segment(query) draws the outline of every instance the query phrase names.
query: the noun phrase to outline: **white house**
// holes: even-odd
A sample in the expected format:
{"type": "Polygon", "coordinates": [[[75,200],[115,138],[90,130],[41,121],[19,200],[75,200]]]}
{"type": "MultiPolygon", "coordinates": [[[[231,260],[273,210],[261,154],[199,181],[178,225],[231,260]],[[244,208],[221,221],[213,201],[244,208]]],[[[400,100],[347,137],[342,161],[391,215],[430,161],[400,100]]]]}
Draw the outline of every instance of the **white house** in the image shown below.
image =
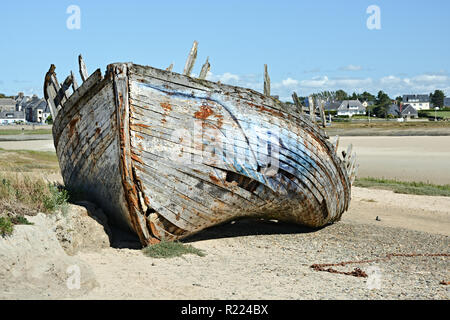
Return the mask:
{"type": "Polygon", "coordinates": [[[0,124],[12,124],[18,122],[26,122],[25,115],[26,114],[22,111],[1,111],[0,114],[0,124]]]}
{"type": "Polygon", "coordinates": [[[415,95],[403,95],[403,99],[402,100],[403,104],[408,104],[410,105],[417,110],[431,109],[430,108],[430,100],[428,95],[419,94],[417,95],[413,94],[415,95]]]}
{"type": "Polygon", "coordinates": [[[36,96],[34,96],[23,106],[23,110],[25,111],[27,121],[32,122],[40,123],[44,123],[45,121],[51,113],[50,114],[50,109],[44,99],[40,99],[36,96]]]}
{"type": "Polygon", "coordinates": [[[347,116],[351,117],[354,115],[363,115],[366,113],[366,109],[359,100],[344,100],[342,102],[337,110],[337,115],[340,116],[347,116]]]}

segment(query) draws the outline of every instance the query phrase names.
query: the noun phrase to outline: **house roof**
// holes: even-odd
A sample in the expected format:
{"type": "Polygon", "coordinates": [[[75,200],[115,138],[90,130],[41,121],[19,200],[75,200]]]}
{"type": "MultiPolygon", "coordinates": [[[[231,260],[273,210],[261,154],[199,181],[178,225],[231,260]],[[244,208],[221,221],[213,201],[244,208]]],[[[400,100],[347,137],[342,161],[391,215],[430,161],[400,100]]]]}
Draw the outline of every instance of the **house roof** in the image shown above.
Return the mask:
{"type": "Polygon", "coordinates": [[[365,111],[366,109],[359,100],[345,100],[343,101],[342,101],[338,109],[338,110],[343,111],[349,109],[351,109],[361,111],[365,111]]]}
{"type": "Polygon", "coordinates": [[[21,120],[25,119],[25,113],[22,111],[1,111],[0,114],[0,119],[16,119],[21,120]]]}
{"type": "Polygon", "coordinates": [[[11,105],[15,106],[16,105],[16,101],[14,99],[10,98],[0,98],[0,105],[11,105]]]}
{"type": "Polygon", "coordinates": [[[450,97],[445,97],[444,100],[444,106],[450,106],[450,97]]]}
{"type": "Polygon", "coordinates": [[[25,96],[18,96],[15,98],[16,104],[17,105],[24,105],[29,101],[29,97],[25,96]]]}
{"type": "Polygon", "coordinates": [[[324,106],[324,110],[329,111],[333,111],[338,109],[341,104],[341,102],[339,101],[327,101],[324,106]]]}
{"type": "Polygon", "coordinates": [[[396,117],[400,115],[400,113],[399,106],[396,104],[391,104],[388,109],[387,114],[389,115],[396,116],[396,117]]]}
{"type": "Polygon", "coordinates": [[[410,95],[403,95],[403,101],[404,103],[411,102],[429,102],[429,95],[423,94],[414,94],[410,95]]]}
{"type": "Polygon", "coordinates": [[[44,99],[40,99],[36,97],[32,97],[34,98],[26,102],[23,106],[23,108],[31,108],[32,110],[39,109],[43,110],[43,112],[50,112],[49,109],[49,108],[45,100],[44,99]],[[49,111],[46,111],[47,110],[49,111]]]}
{"type": "Polygon", "coordinates": [[[402,106],[402,110],[401,112],[402,116],[410,114],[411,115],[417,115],[418,113],[418,112],[414,107],[409,104],[406,104],[402,106]]]}

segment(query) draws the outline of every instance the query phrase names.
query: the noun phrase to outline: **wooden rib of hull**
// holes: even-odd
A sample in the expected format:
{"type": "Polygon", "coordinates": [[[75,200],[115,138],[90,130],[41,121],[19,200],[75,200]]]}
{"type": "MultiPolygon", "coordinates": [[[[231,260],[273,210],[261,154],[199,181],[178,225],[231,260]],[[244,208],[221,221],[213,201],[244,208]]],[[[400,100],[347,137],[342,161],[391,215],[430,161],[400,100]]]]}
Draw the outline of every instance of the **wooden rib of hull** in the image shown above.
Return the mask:
{"type": "Polygon", "coordinates": [[[138,234],[143,245],[164,240],[176,240],[225,221],[242,217],[265,217],[317,227],[339,220],[343,212],[347,210],[350,199],[350,182],[344,162],[336,155],[335,147],[327,141],[326,134],[307,116],[271,97],[266,96],[249,89],[229,86],[157,69],[128,63],[109,65],[104,78],[98,69],[65,101],[54,122],[53,133],[61,170],[66,185],[69,189],[80,191],[102,207],[118,225],[126,226],[138,234]]]}

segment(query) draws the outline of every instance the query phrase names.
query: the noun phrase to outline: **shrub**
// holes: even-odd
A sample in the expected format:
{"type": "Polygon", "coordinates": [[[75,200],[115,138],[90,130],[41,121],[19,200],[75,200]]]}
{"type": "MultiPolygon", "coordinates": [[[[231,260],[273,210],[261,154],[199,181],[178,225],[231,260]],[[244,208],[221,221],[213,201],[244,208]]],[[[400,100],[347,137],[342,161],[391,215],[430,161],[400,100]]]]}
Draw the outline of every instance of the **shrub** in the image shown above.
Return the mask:
{"type": "Polygon", "coordinates": [[[195,254],[202,257],[205,256],[204,252],[201,250],[193,247],[193,246],[184,244],[179,242],[171,242],[163,241],[154,245],[150,245],[142,250],[145,256],[156,258],[168,258],[177,257],[181,256],[185,254],[195,254]]]}
{"type": "Polygon", "coordinates": [[[31,222],[26,219],[26,217],[22,216],[18,216],[11,218],[11,222],[15,225],[32,225],[35,224],[31,222]]]}
{"type": "Polygon", "coordinates": [[[11,235],[13,233],[13,229],[14,227],[12,222],[10,218],[6,217],[0,217],[0,235],[3,237],[11,235]]]}
{"type": "Polygon", "coordinates": [[[44,196],[43,201],[44,206],[47,212],[53,212],[61,209],[65,214],[67,209],[67,203],[69,198],[68,191],[59,186],[52,184],[48,185],[49,194],[44,196]]]}

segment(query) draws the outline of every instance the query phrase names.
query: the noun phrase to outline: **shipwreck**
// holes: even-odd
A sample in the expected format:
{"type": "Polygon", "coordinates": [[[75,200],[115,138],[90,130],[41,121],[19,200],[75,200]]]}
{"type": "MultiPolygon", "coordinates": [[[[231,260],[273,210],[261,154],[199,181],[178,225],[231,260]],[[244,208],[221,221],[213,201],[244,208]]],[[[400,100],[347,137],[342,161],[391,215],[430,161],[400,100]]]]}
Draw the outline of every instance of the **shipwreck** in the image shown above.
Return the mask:
{"type": "Polygon", "coordinates": [[[115,63],[108,65],[105,75],[98,69],[90,75],[80,54],[79,61],[80,74],[83,82],[79,87],[73,72],[60,84],[56,78],[55,65],[51,66],[45,77],[44,94],[53,116],[53,138],[65,186],[70,190],[81,191],[90,200],[99,205],[113,222],[136,233],[143,245],[180,239],[217,224],[243,217],[259,217],[318,227],[337,221],[348,208],[351,196],[351,186],[356,173],[355,155],[349,150],[337,155],[338,136],[331,143],[324,129],[326,122],[322,101],[309,96],[309,106],[305,108],[294,92],[292,104],[284,103],[270,95],[270,81],[266,65],[264,73],[264,94],[249,89],[206,80],[210,65],[208,59],[196,78],[191,75],[197,53],[197,42],[194,42],[182,74],[172,71],[173,64],[165,70],[129,63],[115,63]]]}

